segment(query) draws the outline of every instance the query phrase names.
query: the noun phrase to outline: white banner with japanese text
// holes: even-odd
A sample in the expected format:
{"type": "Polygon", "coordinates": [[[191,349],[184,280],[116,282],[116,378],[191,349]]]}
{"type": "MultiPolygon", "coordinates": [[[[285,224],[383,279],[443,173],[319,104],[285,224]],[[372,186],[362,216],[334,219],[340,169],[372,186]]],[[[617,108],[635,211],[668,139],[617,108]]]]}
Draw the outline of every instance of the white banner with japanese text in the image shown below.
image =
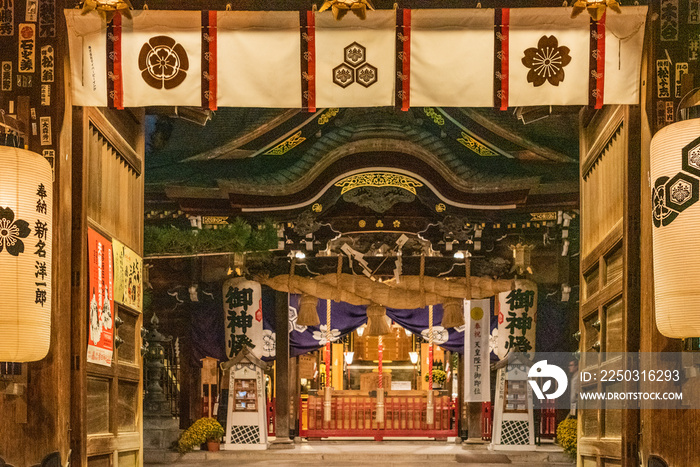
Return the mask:
{"type": "Polygon", "coordinates": [[[225,330],[226,354],[229,359],[233,358],[246,346],[259,359],[263,357],[263,326],[261,285],[257,282],[251,281],[242,277],[226,280],[223,285],[223,301],[225,317],[225,330]]]}
{"type": "Polygon", "coordinates": [[[465,307],[465,352],[465,379],[464,402],[485,402],[490,401],[490,357],[489,346],[491,303],[491,299],[482,299],[480,300],[465,300],[465,307]]]}
{"type": "Polygon", "coordinates": [[[510,352],[516,352],[527,353],[535,351],[537,300],[537,286],[533,281],[516,279],[514,290],[498,294],[498,330],[497,355],[501,360],[510,352]]]}

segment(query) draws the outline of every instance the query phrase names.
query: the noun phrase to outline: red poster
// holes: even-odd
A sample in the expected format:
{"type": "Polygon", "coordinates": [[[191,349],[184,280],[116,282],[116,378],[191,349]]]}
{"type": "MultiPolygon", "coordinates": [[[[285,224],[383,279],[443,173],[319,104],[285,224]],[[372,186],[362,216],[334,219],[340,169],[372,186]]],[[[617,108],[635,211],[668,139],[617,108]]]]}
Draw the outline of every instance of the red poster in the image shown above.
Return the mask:
{"type": "Polygon", "coordinates": [[[113,243],[88,227],[89,281],[89,288],[88,347],[87,362],[110,366],[112,362],[114,329],[114,318],[113,314],[114,306],[113,281],[112,245],[113,243]]]}

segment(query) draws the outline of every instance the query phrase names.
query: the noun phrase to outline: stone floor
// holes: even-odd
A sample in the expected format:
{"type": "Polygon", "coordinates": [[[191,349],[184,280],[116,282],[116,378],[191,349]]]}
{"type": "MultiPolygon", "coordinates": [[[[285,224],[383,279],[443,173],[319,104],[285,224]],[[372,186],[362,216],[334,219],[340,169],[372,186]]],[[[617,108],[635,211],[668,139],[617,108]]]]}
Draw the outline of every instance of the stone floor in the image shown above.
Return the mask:
{"type": "Polygon", "coordinates": [[[259,451],[227,451],[213,452],[197,451],[182,455],[173,452],[161,451],[145,451],[144,456],[145,466],[170,465],[181,467],[207,466],[212,467],[235,465],[250,466],[261,466],[272,465],[279,467],[302,465],[310,467],[332,466],[336,467],[372,465],[393,466],[425,466],[426,464],[483,466],[492,467],[504,466],[517,467],[571,467],[576,463],[555,444],[544,444],[529,451],[490,451],[487,444],[457,444],[453,442],[440,442],[427,440],[388,440],[380,442],[356,440],[339,440],[305,441],[287,445],[288,449],[271,449],[259,451]]]}

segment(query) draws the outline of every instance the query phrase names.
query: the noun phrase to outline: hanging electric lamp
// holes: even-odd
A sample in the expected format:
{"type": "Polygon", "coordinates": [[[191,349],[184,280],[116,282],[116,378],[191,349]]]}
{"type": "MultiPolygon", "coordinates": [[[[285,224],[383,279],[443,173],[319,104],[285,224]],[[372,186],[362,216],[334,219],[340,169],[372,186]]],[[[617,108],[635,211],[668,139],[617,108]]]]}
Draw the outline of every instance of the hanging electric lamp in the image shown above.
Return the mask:
{"type": "Polygon", "coordinates": [[[520,275],[522,275],[526,272],[530,274],[533,273],[531,265],[531,252],[534,248],[534,245],[527,245],[519,242],[515,245],[511,245],[510,248],[513,252],[513,265],[510,272],[515,272],[520,275]]]}
{"type": "Polygon", "coordinates": [[[0,301],[0,361],[15,362],[29,362],[43,359],[48,354],[51,332],[52,250],[52,196],[53,192],[52,169],[48,161],[39,154],[14,147],[0,146],[0,288],[3,292],[3,297],[0,301]]]}

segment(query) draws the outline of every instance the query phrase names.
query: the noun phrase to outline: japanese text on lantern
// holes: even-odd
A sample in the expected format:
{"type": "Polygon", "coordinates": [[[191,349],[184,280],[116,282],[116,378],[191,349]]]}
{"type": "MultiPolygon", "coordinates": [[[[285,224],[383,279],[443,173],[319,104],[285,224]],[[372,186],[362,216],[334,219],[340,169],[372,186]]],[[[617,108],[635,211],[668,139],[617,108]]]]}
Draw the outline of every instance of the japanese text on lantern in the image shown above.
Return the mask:
{"type": "Polygon", "coordinates": [[[229,286],[225,299],[228,310],[228,318],[230,331],[229,338],[229,345],[230,349],[229,358],[232,358],[246,346],[252,349],[256,346],[247,335],[247,331],[253,326],[253,316],[248,313],[248,308],[253,305],[253,290],[250,288],[241,288],[229,286]]]}
{"type": "MultiPolygon", "coordinates": [[[[47,283],[46,279],[48,272],[46,262],[46,242],[48,234],[48,219],[45,223],[38,217],[34,226],[34,234],[38,241],[36,245],[37,250],[33,253],[38,257],[35,261],[35,276],[36,280],[35,284],[36,288],[35,293],[35,303],[43,307],[47,299],[47,283]]],[[[37,187],[36,194],[38,198],[36,204],[36,212],[45,216],[47,215],[47,206],[46,201],[47,193],[44,185],[41,182],[37,187]]]]}
{"type": "Polygon", "coordinates": [[[509,293],[505,302],[509,305],[508,315],[505,319],[507,323],[506,328],[509,331],[508,340],[505,344],[507,349],[512,349],[515,351],[528,352],[533,349],[529,340],[526,336],[528,330],[532,329],[532,317],[528,316],[529,311],[534,305],[535,292],[532,290],[524,290],[517,288],[509,293]],[[520,316],[515,310],[523,309],[520,316]]]}

